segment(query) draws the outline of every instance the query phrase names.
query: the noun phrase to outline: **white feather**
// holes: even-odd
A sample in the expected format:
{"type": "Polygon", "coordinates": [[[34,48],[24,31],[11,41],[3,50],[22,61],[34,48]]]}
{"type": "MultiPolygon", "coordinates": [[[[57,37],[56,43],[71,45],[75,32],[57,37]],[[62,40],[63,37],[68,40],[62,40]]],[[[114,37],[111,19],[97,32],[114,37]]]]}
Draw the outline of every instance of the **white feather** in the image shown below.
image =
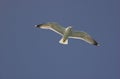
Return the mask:
{"type": "Polygon", "coordinates": [[[61,44],[68,44],[68,38],[67,41],[66,39],[64,43],[63,38],[58,42],[61,44]]]}

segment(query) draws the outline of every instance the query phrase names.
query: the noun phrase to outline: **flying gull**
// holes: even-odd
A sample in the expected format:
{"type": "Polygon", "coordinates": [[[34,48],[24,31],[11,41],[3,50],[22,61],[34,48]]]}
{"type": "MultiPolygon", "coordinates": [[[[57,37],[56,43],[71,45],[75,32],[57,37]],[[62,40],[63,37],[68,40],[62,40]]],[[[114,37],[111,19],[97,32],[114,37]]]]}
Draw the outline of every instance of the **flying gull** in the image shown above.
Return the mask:
{"type": "Polygon", "coordinates": [[[69,26],[66,28],[65,28],[58,24],[54,22],[47,22],[49,23],[38,24],[40,25],[35,25],[35,27],[43,29],[48,29],[53,31],[61,35],[62,37],[62,38],[59,42],[59,43],[64,44],[68,44],[68,38],[80,39],[87,42],[87,43],[92,44],[98,46],[99,45],[90,35],[85,32],[79,31],[74,31],[71,26],[69,26]]]}

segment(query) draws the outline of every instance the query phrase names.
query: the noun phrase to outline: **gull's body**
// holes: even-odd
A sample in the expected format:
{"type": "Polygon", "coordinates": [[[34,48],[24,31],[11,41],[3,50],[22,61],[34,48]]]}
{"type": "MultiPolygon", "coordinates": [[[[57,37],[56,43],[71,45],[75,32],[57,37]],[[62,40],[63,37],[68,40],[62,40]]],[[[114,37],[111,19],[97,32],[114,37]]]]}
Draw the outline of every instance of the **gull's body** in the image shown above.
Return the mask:
{"type": "Polygon", "coordinates": [[[62,37],[62,38],[59,42],[59,43],[64,44],[68,44],[68,38],[72,38],[79,39],[83,40],[90,44],[92,44],[98,46],[98,43],[89,35],[85,32],[78,31],[74,31],[71,26],[69,26],[66,28],[63,27],[58,24],[53,22],[48,22],[50,23],[45,23],[34,26],[36,27],[44,29],[49,29],[63,36],[62,37]]]}

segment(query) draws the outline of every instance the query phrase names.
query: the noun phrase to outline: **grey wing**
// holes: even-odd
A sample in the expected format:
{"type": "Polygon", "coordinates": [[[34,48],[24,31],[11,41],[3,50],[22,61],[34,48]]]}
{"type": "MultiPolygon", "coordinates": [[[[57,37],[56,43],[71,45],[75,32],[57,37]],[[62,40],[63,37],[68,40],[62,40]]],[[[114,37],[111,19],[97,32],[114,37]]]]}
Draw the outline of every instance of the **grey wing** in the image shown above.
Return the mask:
{"type": "Polygon", "coordinates": [[[59,25],[60,24],[53,23],[52,25],[51,23],[50,30],[51,30],[61,35],[63,35],[65,28],[59,25]]]}
{"type": "Polygon", "coordinates": [[[98,44],[90,35],[85,32],[76,31],[72,31],[71,36],[70,34],[70,38],[80,39],[85,41],[89,43],[94,45],[98,45],[98,44]]]}

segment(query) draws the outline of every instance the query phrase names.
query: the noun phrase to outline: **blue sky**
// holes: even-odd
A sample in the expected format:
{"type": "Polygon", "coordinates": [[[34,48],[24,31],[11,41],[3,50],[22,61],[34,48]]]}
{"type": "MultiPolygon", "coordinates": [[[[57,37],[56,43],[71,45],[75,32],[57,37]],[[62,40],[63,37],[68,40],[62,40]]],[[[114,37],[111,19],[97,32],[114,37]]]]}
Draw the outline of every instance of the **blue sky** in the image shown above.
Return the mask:
{"type": "Polygon", "coordinates": [[[120,36],[119,38],[120,30],[120,19],[119,0],[0,0],[0,39],[1,37],[0,46],[0,79],[120,79],[120,61],[119,44],[120,36]],[[79,40],[69,39],[69,45],[62,45],[58,43],[61,38],[59,35],[51,31],[40,29],[34,28],[34,25],[42,23],[44,22],[57,22],[65,27],[71,25],[74,29],[84,31],[88,33],[96,40],[100,43],[99,47],[87,44],[86,42],[79,40]]]}

